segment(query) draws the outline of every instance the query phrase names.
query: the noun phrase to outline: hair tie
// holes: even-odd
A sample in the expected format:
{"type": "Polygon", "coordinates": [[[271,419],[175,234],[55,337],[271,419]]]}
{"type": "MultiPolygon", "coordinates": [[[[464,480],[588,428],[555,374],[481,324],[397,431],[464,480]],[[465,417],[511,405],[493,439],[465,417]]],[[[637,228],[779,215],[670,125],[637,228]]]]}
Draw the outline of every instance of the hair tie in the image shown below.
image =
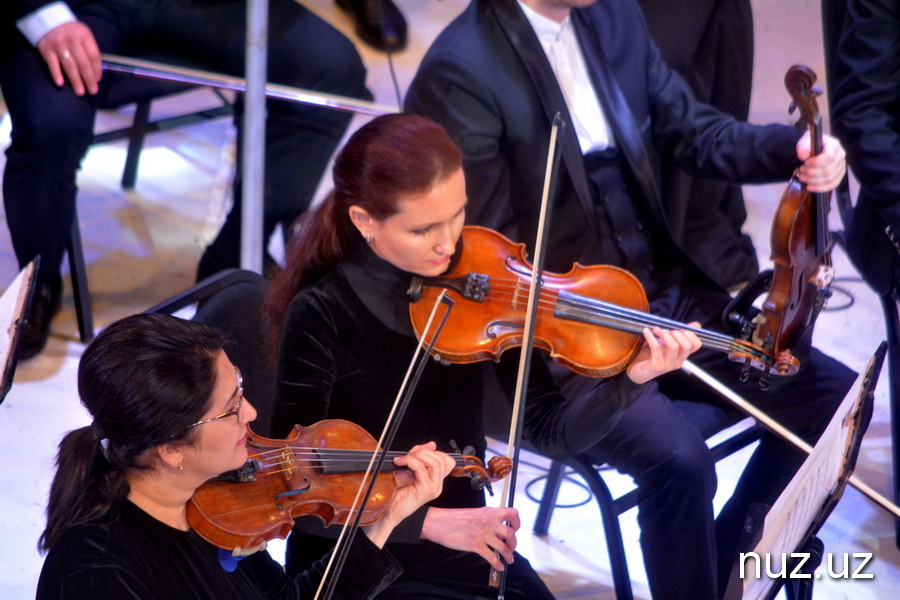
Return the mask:
{"type": "Polygon", "coordinates": [[[91,423],[91,429],[94,434],[98,439],[102,454],[108,461],[108,452],[109,440],[96,420],[91,423]]]}
{"type": "Polygon", "coordinates": [[[90,426],[95,436],[100,440],[104,439],[108,436],[106,436],[98,422],[95,419],[90,426]]]}

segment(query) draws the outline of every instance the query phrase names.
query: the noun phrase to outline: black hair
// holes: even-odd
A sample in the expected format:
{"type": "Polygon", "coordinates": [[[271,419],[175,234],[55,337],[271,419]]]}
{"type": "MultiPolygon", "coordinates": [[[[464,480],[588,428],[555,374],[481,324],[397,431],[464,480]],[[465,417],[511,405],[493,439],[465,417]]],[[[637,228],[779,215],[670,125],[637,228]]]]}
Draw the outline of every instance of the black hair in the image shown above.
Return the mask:
{"type": "Polygon", "coordinates": [[[51,486],[47,510],[47,525],[37,545],[44,553],[68,530],[77,525],[114,518],[129,492],[126,473],[151,467],[145,452],[165,443],[191,443],[196,434],[190,426],[206,412],[216,384],[218,354],[224,348],[224,339],[210,326],[162,314],[141,314],[124,318],[105,327],[83,353],[78,370],[78,390],[82,403],[94,419],[93,424],[70,432],[61,441],[56,461],[57,470],[51,486]]]}

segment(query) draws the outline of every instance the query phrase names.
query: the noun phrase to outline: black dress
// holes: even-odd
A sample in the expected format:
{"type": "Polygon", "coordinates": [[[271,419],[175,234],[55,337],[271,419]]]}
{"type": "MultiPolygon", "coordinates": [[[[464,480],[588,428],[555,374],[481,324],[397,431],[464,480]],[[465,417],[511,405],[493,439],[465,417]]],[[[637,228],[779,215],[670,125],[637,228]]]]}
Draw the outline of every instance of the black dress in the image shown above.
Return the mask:
{"type": "MultiPolygon", "coordinates": [[[[288,577],[279,563],[262,551],[235,562],[227,551],[220,551],[192,531],[181,531],[162,523],[128,501],[124,505],[118,518],[108,523],[83,525],[70,530],[52,547],[43,566],[36,593],[36,600],[108,600],[129,599],[152,600],[218,600],[291,599],[314,598],[324,568],[324,560],[318,562],[308,571],[296,577],[288,577]]],[[[401,569],[388,553],[380,550],[361,534],[354,542],[343,573],[353,575],[340,578],[333,597],[347,599],[369,599],[398,575],[401,569]]]]}
{"type": "MultiPolygon", "coordinates": [[[[356,422],[378,438],[417,344],[409,320],[407,290],[411,276],[377,257],[369,248],[362,248],[313,286],[298,293],[287,310],[278,367],[272,436],[286,436],[294,424],[309,425],[324,419],[338,418],[356,422]]],[[[439,450],[450,451],[452,439],[461,447],[471,445],[482,458],[486,446],[484,419],[487,378],[496,375],[501,383],[515,382],[517,351],[497,364],[443,365],[432,361],[427,365],[398,432],[393,450],[406,450],[419,443],[435,441],[439,450]]],[[[395,532],[387,546],[406,571],[380,598],[410,597],[459,598],[496,597],[496,591],[485,587],[490,566],[475,553],[459,552],[419,538],[427,507],[406,520],[395,532]]],[[[545,454],[564,455],[572,452],[571,445],[585,444],[578,437],[591,437],[604,428],[614,402],[606,406],[562,398],[544,362],[534,360],[526,410],[526,436],[545,454]]],[[[298,523],[288,541],[287,569],[304,568],[319,550],[331,542],[299,531],[315,531],[324,537],[330,533],[307,523],[298,523]]],[[[447,478],[442,495],[430,505],[449,508],[484,507],[484,492],[473,490],[466,479],[447,478]]],[[[524,597],[550,597],[548,592],[523,557],[518,557],[510,570],[508,595],[520,588],[524,597]]],[[[622,403],[635,394],[639,387],[624,381],[617,389],[622,403]]]]}

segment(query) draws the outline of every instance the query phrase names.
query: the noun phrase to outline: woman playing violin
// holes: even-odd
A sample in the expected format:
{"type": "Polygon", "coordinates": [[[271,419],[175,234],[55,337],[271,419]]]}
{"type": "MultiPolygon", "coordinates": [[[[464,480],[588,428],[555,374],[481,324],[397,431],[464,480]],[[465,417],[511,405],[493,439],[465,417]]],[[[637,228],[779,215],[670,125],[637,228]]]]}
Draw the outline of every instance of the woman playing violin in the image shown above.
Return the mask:
{"type": "MultiPolygon", "coordinates": [[[[379,117],[355,132],[335,161],[334,190],[321,206],[302,220],[281,275],[274,281],[267,304],[277,360],[276,398],[271,431],[276,436],[287,434],[294,423],[308,424],[327,418],[350,419],[375,434],[381,431],[417,343],[410,322],[407,292],[412,275],[437,276],[446,271],[463,227],[467,202],[460,153],[441,127],[427,119],[408,114],[379,117]]],[[[406,571],[379,598],[496,598],[496,591],[487,587],[489,567],[508,568],[508,598],[548,598],[552,596],[525,559],[515,553],[518,517],[514,508],[486,508],[484,495],[462,480],[446,481],[442,495],[408,519],[387,545],[406,571]]],[[[645,331],[646,344],[604,404],[585,398],[563,399],[544,362],[534,360],[526,408],[526,434],[540,450],[563,456],[594,442],[610,426],[616,412],[645,381],[678,367],[700,344],[692,332],[645,331]]],[[[441,450],[471,445],[479,458],[485,452],[485,378],[496,377],[509,392],[518,366],[514,356],[504,356],[499,364],[444,365],[431,360],[426,367],[396,437],[399,447],[420,436],[435,440],[441,450]]],[[[327,531],[299,522],[288,539],[287,571],[305,567],[330,542],[327,531]]]]}
{"type": "MultiPolygon", "coordinates": [[[[262,549],[250,549],[242,560],[209,544],[188,527],[185,506],[197,487],[216,475],[240,467],[247,459],[247,425],[257,414],[243,394],[241,374],[223,352],[223,339],[210,326],[152,313],[125,318],[106,327],[85,351],[79,366],[78,383],[81,400],[94,419],[92,425],[68,433],[61,444],[47,512],[47,526],[40,540],[40,549],[49,552],[37,587],[38,600],[63,599],[276,599],[312,598],[322,574],[322,562],[292,578],[262,549]]],[[[397,523],[440,492],[443,480],[455,463],[431,443],[416,447],[397,462],[414,472],[416,482],[399,490],[386,515],[355,538],[346,566],[354,575],[339,579],[334,598],[370,598],[397,577],[401,567],[381,548],[397,523]]]]}

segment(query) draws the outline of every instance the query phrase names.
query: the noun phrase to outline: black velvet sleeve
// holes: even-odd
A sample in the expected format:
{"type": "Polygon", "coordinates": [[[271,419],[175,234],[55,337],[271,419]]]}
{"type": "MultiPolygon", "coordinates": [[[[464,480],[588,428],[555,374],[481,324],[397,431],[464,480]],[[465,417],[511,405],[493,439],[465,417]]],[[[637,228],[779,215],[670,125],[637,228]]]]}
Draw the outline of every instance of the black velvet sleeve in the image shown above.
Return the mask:
{"type": "MultiPolygon", "coordinates": [[[[336,600],[360,600],[373,598],[384,589],[400,575],[402,569],[388,552],[380,549],[371,542],[367,536],[360,532],[355,537],[340,575],[332,597],[336,600]]],[[[285,575],[282,566],[263,551],[241,561],[241,568],[246,568],[268,600],[297,600],[314,598],[329,558],[330,554],[313,564],[310,569],[290,578],[285,575]]]]}
{"type": "Polygon", "coordinates": [[[276,371],[275,400],[270,431],[275,438],[288,436],[295,424],[307,426],[327,418],[332,386],[337,375],[339,348],[338,332],[323,299],[313,293],[303,292],[294,299],[287,311],[276,371]]]}
{"type": "MultiPolygon", "coordinates": [[[[339,376],[339,367],[341,343],[338,328],[328,308],[328,297],[313,291],[304,291],[295,298],[287,312],[277,368],[275,398],[271,427],[272,436],[277,438],[287,436],[295,424],[307,426],[327,418],[335,379],[339,376]]],[[[390,535],[390,542],[416,543],[420,541],[422,527],[428,507],[422,507],[399,524],[390,535]]],[[[327,537],[331,534],[317,522],[299,526],[306,531],[316,532],[327,537]]]]}

